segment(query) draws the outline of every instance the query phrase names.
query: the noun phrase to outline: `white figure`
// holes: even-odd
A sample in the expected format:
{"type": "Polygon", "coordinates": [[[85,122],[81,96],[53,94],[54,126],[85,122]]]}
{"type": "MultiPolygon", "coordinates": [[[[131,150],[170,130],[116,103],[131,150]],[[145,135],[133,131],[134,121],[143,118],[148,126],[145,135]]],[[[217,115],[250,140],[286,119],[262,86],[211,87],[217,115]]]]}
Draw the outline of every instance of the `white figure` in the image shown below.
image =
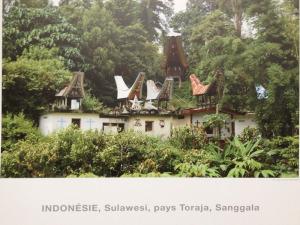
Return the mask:
{"type": "Polygon", "coordinates": [[[132,104],[131,109],[135,111],[137,111],[141,110],[141,103],[144,101],[139,101],[137,96],[135,94],[135,96],[133,100],[129,100],[132,104]]]}

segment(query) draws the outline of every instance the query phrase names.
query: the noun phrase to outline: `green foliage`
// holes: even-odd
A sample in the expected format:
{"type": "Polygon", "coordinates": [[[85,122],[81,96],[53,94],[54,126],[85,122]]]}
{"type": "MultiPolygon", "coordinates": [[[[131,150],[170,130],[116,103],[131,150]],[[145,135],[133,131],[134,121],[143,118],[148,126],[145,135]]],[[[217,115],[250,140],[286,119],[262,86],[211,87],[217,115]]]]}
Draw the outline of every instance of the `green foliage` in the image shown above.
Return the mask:
{"type": "Polygon", "coordinates": [[[234,138],[225,150],[223,150],[227,152],[227,156],[231,157],[232,161],[232,164],[233,168],[229,170],[227,177],[248,177],[259,176],[259,174],[262,174],[263,176],[274,175],[273,173],[269,173],[263,170],[262,165],[262,164],[255,159],[261,155],[262,155],[263,151],[257,148],[258,145],[261,140],[257,140],[256,142],[252,141],[249,141],[245,143],[242,143],[238,138],[234,138]]]}
{"type": "Polygon", "coordinates": [[[154,40],[158,38],[158,34],[157,30],[159,30],[163,33],[167,31],[168,26],[165,20],[161,19],[163,14],[166,18],[170,18],[172,14],[172,0],[141,0],[140,9],[140,18],[141,22],[146,30],[148,31],[148,34],[149,40],[153,41],[154,40]]]}
{"type": "Polygon", "coordinates": [[[3,34],[3,57],[14,60],[21,55],[24,50],[29,48],[32,46],[38,46],[48,48],[52,48],[57,47],[59,50],[59,55],[63,57],[65,65],[70,69],[77,69],[81,67],[82,61],[82,57],[78,48],[80,43],[80,39],[76,29],[70,24],[65,21],[65,19],[60,16],[56,8],[48,7],[40,9],[38,8],[24,8],[15,6],[10,9],[8,13],[4,15],[3,34]]]}
{"type": "Polygon", "coordinates": [[[170,106],[176,109],[180,108],[181,109],[187,108],[191,108],[195,106],[197,104],[196,99],[195,97],[191,95],[190,81],[188,80],[182,82],[182,86],[180,88],[176,85],[174,85],[173,95],[171,100],[169,103],[170,106]]]}
{"type": "Polygon", "coordinates": [[[299,123],[298,116],[299,100],[298,102],[299,90],[298,84],[299,78],[299,49],[298,45],[299,35],[299,15],[296,15],[297,5],[290,1],[283,1],[279,2],[270,0],[236,1],[227,0],[217,1],[203,0],[197,1],[189,0],[186,12],[182,12],[175,15],[171,25],[178,31],[182,33],[185,48],[189,56],[190,71],[198,75],[201,81],[210,80],[219,70],[224,76],[224,89],[219,102],[220,106],[240,111],[255,111],[260,131],[264,137],[294,135],[296,127],[299,123]],[[261,85],[266,89],[268,97],[264,99],[258,99],[255,87],[261,85]],[[252,35],[241,35],[241,25],[245,18],[248,22],[248,29],[252,35]]]}
{"type": "Polygon", "coordinates": [[[265,160],[266,162],[270,167],[271,168],[279,173],[288,174],[299,174],[299,139],[298,135],[293,137],[277,137],[273,139],[269,140],[266,140],[263,144],[262,149],[263,147],[266,151],[265,160]]]}
{"type": "Polygon", "coordinates": [[[85,112],[102,112],[104,108],[103,104],[96,98],[87,92],[86,94],[85,92],[85,97],[83,98],[82,105],[82,110],[85,112]]]}
{"type": "Polygon", "coordinates": [[[183,163],[176,165],[175,169],[178,170],[178,174],[179,176],[188,177],[219,177],[218,171],[216,167],[210,168],[208,164],[203,164],[199,163],[193,164],[186,163],[183,163]]]}
{"type": "Polygon", "coordinates": [[[41,135],[40,134],[37,129],[34,125],[32,121],[26,119],[24,115],[24,114],[21,113],[17,115],[8,114],[3,116],[2,121],[2,131],[1,138],[2,136],[1,147],[1,151],[9,151],[14,147],[12,146],[18,142],[18,141],[26,139],[33,139],[37,138],[41,135]]]}
{"type": "Polygon", "coordinates": [[[184,127],[176,128],[172,130],[172,135],[169,140],[172,145],[177,148],[182,149],[199,149],[205,145],[207,141],[206,134],[202,127],[195,127],[191,128],[191,127],[186,126],[184,127]]]}
{"type": "Polygon", "coordinates": [[[40,113],[49,107],[49,104],[53,102],[55,94],[69,80],[71,73],[64,68],[63,62],[57,59],[56,58],[54,50],[47,50],[44,48],[32,48],[24,53],[24,55],[15,61],[4,61],[3,66],[3,97],[6,101],[3,101],[3,112],[16,113],[23,112],[28,117],[37,120],[40,113]],[[40,57],[37,56],[37,51],[40,51],[40,57]]]}
{"type": "Polygon", "coordinates": [[[21,0],[19,1],[22,6],[23,3],[26,7],[31,8],[41,8],[46,7],[49,3],[49,1],[47,0],[21,0]]]}
{"type": "Polygon", "coordinates": [[[298,141],[297,137],[280,138],[269,141],[248,141],[243,143],[237,138],[230,142],[222,149],[211,143],[204,146],[200,149],[189,149],[183,150],[173,146],[167,140],[163,141],[158,138],[145,136],[131,131],[117,134],[104,134],[97,131],[82,131],[72,126],[47,137],[42,137],[38,135],[33,138],[29,135],[11,146],[9,151],[2,152],[2,162],[1,174],[5,177],[118,177],[164,177],[169,176],[192,177],[267,177],[298,173],[298,141]]]}
{"type": "Polygon", "coordinates": [[[256,141],[261,138],[261,135],[258,129],[256,128],[246,127],[238,137],[242,142],[252,141],[256,141]]]}
{"type": "Polygon", "coordinates": [[[205,127],[221,127],[225,125],[226,121],[230,120],[229,119],[228,115],[226,114],[211,114],[209,115],[205,115],[203,119],[205,127]]]}
{"type": "Polygon", "coordinates": [[[131,1],[108,1],[103,4],[94,3],[88,6],[84,6],[76,2],[61,7],[61,11],[76,28],[81,32],[82,36],[81,52],[85,60],[86,83],[92,88],[91,93],[107,106],[114,106],[116,102],[115,96],[116,92],[113,75],[118,74],[123,75],[126,82],[132,83],[138,73],[142,71],[146,73],[149,78],[154,77],[158,77],[161,74],[159,61],[162,55],[158,52],[158,47],[147,39],[148,32],[143,26],[138,17],[140,8],[137,2],[131,1]]]}

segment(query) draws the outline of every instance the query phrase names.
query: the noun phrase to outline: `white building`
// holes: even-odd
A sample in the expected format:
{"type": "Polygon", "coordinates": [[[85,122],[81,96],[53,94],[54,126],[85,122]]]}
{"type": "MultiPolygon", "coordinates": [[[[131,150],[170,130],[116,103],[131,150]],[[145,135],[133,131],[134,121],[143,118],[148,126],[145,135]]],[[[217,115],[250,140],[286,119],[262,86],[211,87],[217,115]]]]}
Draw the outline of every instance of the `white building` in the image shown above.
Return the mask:
{"type": "Polygon", "coordinates": [[[126,119],[122,118],[100,118],[99,113],[90,113],[68,112],[51,112],[46,114],[45,114],[40,117],[39,126],[40,131],[43,135],[47,135],[55,132],[62,129],[66,128],[72,124],[77,126],[84,131],[89,130],[96,130],[103,131],[107,133],[109,132],[116,133],[121,131],[125,129],[126,119]]]}
{"type": "MultiPolygon", "coordinates": [[[[208,85],[203,85],[194,74],[190,76],[193,93],[198,99],[198,107],[189,109],[185,109],[180,112],[173,112],[166,109],[158,108],[154,107],[151,102],[146,102],[149,108],[142,108],[138,99],[134,93],[138,93],[141,96],[142,83],[145,75],[141,72],[131,88],[127,87],[120,77],[117,77],[121,87],[126,86],[126,93],[118,89],[120,95],[123,94],[121,99],[124,103],[122,111],[109,114],[88,113],[82,111],[82,101],[84,97],[83,80],[84,74],[76,72],[69,85],[56,94],[56,101],[52,108],[52,112],[46,113],[40,117],[39,127],[43,135],[48,135],[73,124],[84,130],[97,130],[106,133],[116,133],[128,130],[132,130],[136,132],[159,137],[164,139],[169,137],[172,133],[172,129],[187,126],[202,126],[204,121],[204,116],[216,113],[216,107],[215,99],[216,91],[216,83],[212,83],[208,85]],[[131,108],[125,108],[127,102],[131,102],[131,108]]],[[[221,130],[221,139],[239,135],[247,127],[256,127],[253,113],[243,113],[237,112],[227,109],[221,109],[220,112],[229,115],[229,119],[221,130]]],[[[158,106],[160,101],[168,101],[171,97],[173,80],[166,79],[161,89],[157,88],[153,82],[147,82],[148,91],[147,92],[147,99],[158,101],[158,106]]],[[[217,136],[217,128],[205,129],[208,137],[217,136]]]]}
{"type": "MultiPolygon", "coordinates": [[[[249,127],[252,128],[257,128],[257,125],[254,118],[255,114],[253,113],[238,113],[233,111],[227,110],[221,110],[220,113],[228,115],[229,119],[230,120],[226,121],[225,126],[221,128],[221,139],[225,139],[233,136],[237,136],[241,134],[245,128],[249,127]]],[[[204,108],[206,109],[199,108],[187,109],[182,112],[186,116],[184,117],[190,116],[190,124],[197,127],[199,126],[203,126],[205,121],[204,122],[204,117],[210,114],[214,114],[216,109],[213,107],[209,108],[204,108]]],[[[218,132],[217,128],[213,128],[211,129],[206,129],[207,136],[210,137],[214,137],[218,135],[217,132],[218,132]]]]}

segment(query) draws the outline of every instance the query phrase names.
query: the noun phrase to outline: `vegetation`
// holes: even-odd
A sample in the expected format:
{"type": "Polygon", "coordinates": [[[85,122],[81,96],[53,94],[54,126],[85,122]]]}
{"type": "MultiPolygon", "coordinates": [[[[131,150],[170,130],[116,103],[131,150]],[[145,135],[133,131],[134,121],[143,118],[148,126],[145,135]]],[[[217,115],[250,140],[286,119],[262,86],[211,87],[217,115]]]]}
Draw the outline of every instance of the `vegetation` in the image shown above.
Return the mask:
{"type": "Polygon", "coordinates": [[[223,149],[210,142],[203,146],[202,141],[192,143],[187,141],[193,135],[203,138],[201,133],[194,134],[187,128],[177,131],[180,135],[185,134],[182,140],[187,142],[181,143],[173,136],[169,141],[132,132],[124,132],[117,134],[106,134],[96,131],[82,131],[74,127],[69,127],[64,130],[46,137],[41,136],[37,132],[31,132],[26,137],[10,133],[4,129],[5,136],[3,140],[5,148],[2,154],[2,176],[7,177],[121,177],[131,177],[149,176],[160,177],[177,176],[184,177],[265,177],[298,176],[298,162],[299,146],[298,137],[278,138],[270,140],[262,140],[242,142],[237,138],[227,143],[223,149]],[[12,145],[17,136],[18,141],[12,145]]]}
{"type": "Polygon", "coordinates": [[[178,32],[182,34],[185,48],[189,57],[190,72],[198,75],[201,81],[211,81],[217,72],[224,76],[223,92],[219,101],[220,106],[242,111],[256,111],[256,119],[259,125],[260,131],[264,137],[286,136],[294,134],[296,127],[299,123],[298,116],[299,77],[298,73],[299,69],[299,48],[295,41],[299,39],[299,4],[290,0],[278,1],[266,0],[262,1],[232,0],[222,0],[218,1],[206,0],[189,0],[186,11],[175,14],[170,25],[178,32]],[[265,97],[259,97],[256,91],[256,86],[262,86],[265,90],[265,97]],[[242,23],[247,23],[247,29],[243,31],[242,23]]]}
{"type": "MultiPolygon", "coordinates": [[[[7,177],[138,177],[142,176],[157,177],[178,176],[189,177],[289,177],[298,175],[299,156],[297,132],[299,128],[299,2],[292,0],[275,1],[268,0],[188,0],[186,11],[174,14],[172,8],[173,0],[61,0],[58,6],[54,6],[47,0],[3,0],[3,85],[2,176],[7,177]],[[225,107],[233,110],[255,112],[258,129],[247,129],[237,138],[227,141],[221,149],[218,143],[207,139],[203,129],[186,127],[173,130],[172,135],[167,141],[130,132],[113,135],[94,131],[84,132],[72,127],[43,138],[36,129],[39,116],[53,104],[55,93],[62,89],[69,80],[73,71],[85,72],[85,84],[89,90],[82,104],[84,112],[101,112],[117,105],[113,75],[118,74],[124,77],[125,82],[132,83],[139,72],[144,71],[148,78],[163,83],[164,74],[160,67],[164,57],[160,50],[170,28],[181,33],[185,50],[188,56],[189,66],[188,74],[195,73],[205,85],[216,79],[218,86],[217,90],[218,112],[206,118],[206,127],[217,127],[219,132],[227,119],[220,112],[225,107]]],[[[179,90],[175,84],[174,97],[169,105],[175,110],[196,107],[196,99],[191,95],[190,84],[186,76],[179,90]]]]}

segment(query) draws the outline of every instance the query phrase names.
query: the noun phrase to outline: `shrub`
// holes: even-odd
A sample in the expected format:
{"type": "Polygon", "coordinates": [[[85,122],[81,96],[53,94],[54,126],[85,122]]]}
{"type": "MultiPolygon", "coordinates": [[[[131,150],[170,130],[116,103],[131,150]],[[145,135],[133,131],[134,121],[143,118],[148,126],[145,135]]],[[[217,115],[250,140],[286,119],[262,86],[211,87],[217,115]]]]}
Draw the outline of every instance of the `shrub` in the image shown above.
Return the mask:
{"type": "Polygon", "coordinates": [[[265,149],[266,153],[264,161],[268,164],[267,165],[279,173],[286,173],[290,174],[291,173],[296,175],[294,176],[298,176],[299,170],[299,137],[297,136],[291,137],[293,136],[289,136],[287,137],[277,137],[270,140],[265,140],[265,141],[261,147],[265,149]]]}
{"type": "Polygon", "coordinates": [[[10,152],[5,151],[2,155],[2,164],[1,171],[2,176],[7,177],[51,177],[56,176],[57,171],[55,165],[56,165],[57,157],[53,152],[51,143],[45,140],[40,139],[39,141],[27,140],[23,141],[19,141],[10,152]]]}
{"type": "Polygon", "coordinates": [[[227,175],[229,177],[257,177],[262,176],[264,177],[275,176],[275,173],[273,171],[265,169],[263,164],[257,160],[263,153],[264,151],[258,148],[258,146],[261,140],[253,141],[247,141],[246,143],[242,143],[236,136],[225,149],[226,153],[226,157],[230,157],[232,161],[232,165],[228,167],[230,169],[227,175]]]}
{"type": "Polygon", "coordinates": [[[82,110],[85,112],[101,112],[104,108],[103,104],[95,97],[91,95],[91,94],[87,92],[84,97],[82,103],[82,110]]]}
{"type": "Polygon", "coordinates": [[[261,133],[260,135],[259,129],[255,128],[246,127],[238,137],[242,142],[252,141],[256,141],[261,138],[261,133]]]}
{"type": "Polygon", "coordinates": [[[2,136],[1,151],[8,151],[12,148],[14,144],[21,140],[25,140],[27,138],[37,138],[41,137],[41,136],[37,128],[36,128],[31,120],[26,119],[23,113],[19,113],[18,115],[14,115],[10,114],[5,115],[2,120],[2,136]]]}
{"type": "Polygon", "coordinates": [[[170,138],[169,139],[170,143],[175,147],[181,149],[199,149],[204,146],[205,143],[207,143],[207,139],[206,134],[203,128],[201,127],[196,127],[190,128],[192,127],[184,126],[186,127],[177,128],[172,130],[172,134],[170,138]]]}
{"type": "Polygon", "coordinates": [[[108,135],[106,141],[106,146],[102,151],[97,154],[96,159],[97,165],[95,168],[95,174],[99,175],[108,176],[119,176],[125,173],[130,173],[136,170],[139,164],[144,158],[144,150],[148,143],[148,137],[131,131],[127,132],[122,132],[115,135],[108,135]]]}
{"type": "Polygon", "coordinates": [[[181,163],[175,166],[175,170],[178,171],[178,175],[180,176],[187,177],[219,177],[218,169],[215,167],[210,167],[209,164],[196,163],[196,164],[185,163],[181,163]]]}

